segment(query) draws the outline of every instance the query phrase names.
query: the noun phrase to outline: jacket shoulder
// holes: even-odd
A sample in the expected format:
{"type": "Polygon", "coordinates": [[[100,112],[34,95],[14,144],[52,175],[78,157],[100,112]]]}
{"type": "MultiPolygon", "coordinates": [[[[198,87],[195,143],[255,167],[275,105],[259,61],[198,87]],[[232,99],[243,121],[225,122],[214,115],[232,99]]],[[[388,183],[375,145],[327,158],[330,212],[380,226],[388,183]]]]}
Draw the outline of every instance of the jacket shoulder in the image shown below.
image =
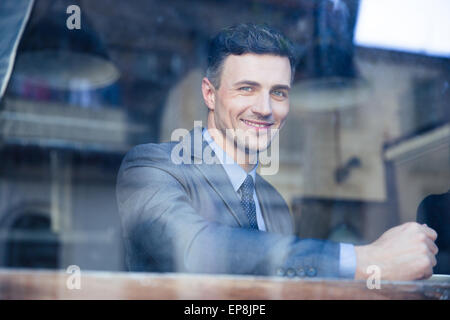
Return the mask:
{"type": "Polygon", "coordinates": [[[177,180],[184,186],[186,182],[185,174],[181,166],[172,160],[172,151],[177,142],[165,142],[163,143],[151,143],[138,145],[129,150],[123,159],[117,176],[117,185],[128,175],[125,173],[132,169],[140,167],[152,169],[151,174],[154,175],[163,174],[168,174],[177,180]]]}
{"type": "Polygon", "coordinates": [[[165,143],[151,143],[138,145],[129,150],[122,161],[123,165],[130,164],[138,164],[163,163],[170,162],[170,156],[174,143],[172,142],[167,142],[165,143]]]}

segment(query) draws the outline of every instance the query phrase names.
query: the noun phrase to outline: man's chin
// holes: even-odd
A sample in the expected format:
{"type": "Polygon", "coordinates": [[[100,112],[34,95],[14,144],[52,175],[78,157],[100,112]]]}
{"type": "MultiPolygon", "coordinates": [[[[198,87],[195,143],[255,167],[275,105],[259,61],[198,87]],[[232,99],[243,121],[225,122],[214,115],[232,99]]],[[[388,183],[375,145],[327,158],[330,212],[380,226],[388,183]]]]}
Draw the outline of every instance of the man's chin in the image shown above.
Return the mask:
{"type": "Polygon", "coordinates": [[[258,141],[247,143],[246,143],[244,148],[246,153],[249,154],[257,154],[261,152],[264,152],[270,145],[270,141],[267,141],[265,138],[264,141],[258,141]]]}
{"type": "Polygon", "coordinates": [[[242,150],[247,154],[256,154],[265,151],[271,145],[272,139],[275,135],[278,130],[268,130],[264,132],[263,131],[259,132],[249,131],[250,130],[244,131],[238,131],[234,132],[235,146],[242,150]]]}

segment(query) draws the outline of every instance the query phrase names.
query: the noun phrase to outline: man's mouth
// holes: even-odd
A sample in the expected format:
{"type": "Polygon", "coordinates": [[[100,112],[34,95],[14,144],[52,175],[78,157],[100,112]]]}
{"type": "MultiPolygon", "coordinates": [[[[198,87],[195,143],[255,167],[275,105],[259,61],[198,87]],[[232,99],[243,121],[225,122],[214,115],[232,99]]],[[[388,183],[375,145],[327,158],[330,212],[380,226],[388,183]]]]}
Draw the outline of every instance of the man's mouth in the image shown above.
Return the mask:
{"type": "Polygon", "coordinates": [[[242,119],[241,119],[246,125],[253,128],[262,129],[266,129],[273,125],[273,122],[255,121],[251,120],[253,121],[242,119]]]}

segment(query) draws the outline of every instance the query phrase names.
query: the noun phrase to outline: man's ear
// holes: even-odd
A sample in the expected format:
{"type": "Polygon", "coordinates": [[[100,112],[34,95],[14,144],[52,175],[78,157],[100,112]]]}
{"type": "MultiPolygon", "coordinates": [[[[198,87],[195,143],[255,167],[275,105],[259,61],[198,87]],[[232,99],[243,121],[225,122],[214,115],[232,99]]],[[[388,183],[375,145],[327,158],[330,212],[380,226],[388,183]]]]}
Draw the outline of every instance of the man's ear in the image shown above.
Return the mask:
{"type": "Polygon", "coordinates": [[[215,106],[215,89],[214,87],[207,77],[202,78],[202,94],[206,105],[210,111],[214,110],[215,106]]]}

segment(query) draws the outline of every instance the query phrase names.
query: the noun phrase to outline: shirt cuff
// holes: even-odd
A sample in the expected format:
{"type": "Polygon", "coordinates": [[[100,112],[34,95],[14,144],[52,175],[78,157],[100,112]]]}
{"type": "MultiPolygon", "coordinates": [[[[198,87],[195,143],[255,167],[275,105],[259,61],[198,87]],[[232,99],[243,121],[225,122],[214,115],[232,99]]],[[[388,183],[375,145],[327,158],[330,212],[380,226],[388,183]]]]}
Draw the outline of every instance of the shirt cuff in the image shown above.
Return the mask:
{"type": "Polygon", "coordinates": [[[340,262],[339,266],[340,276],[346,278],[354,278],[356,269],[356,255],[354,247],[354,245],[346,243],[340,243],[340,262]]]}

